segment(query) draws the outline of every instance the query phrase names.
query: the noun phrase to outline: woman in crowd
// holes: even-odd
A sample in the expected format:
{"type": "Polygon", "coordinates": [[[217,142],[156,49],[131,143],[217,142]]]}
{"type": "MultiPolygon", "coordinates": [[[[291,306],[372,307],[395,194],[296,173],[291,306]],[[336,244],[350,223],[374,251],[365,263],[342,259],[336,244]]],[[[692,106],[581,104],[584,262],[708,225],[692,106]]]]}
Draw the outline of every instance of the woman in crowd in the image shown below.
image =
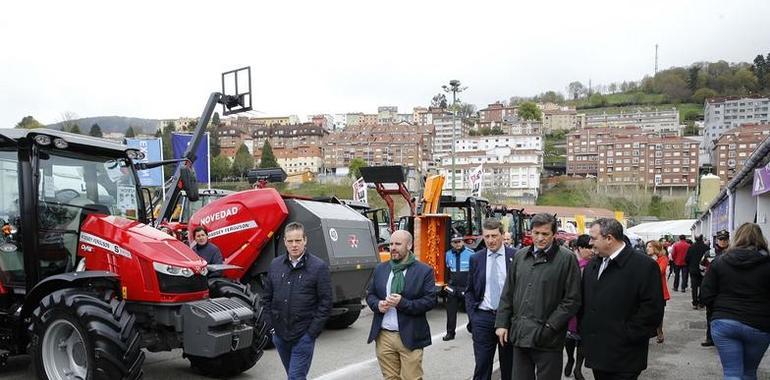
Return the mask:
{"type": "MultiPolygon", "coordinates": [[[[646,250],[648,255],[657,262],[660,269],[664,302],[670,300],[670,295],[667,283],[666,270],[669,264],[669,261],[667,252],[659,242],[654,240],[649,240],[646,245],[646,250]]],[[[664,336],[662,328],[662,321],[660,326],[657,329],[657,343],[664,343],[664,336]]]]}
{"type": "Polygon", "coordinates": [[[738,228],[728,249],[714,260],[706,273],[701,290],[701,302],[708,306],[712,312],[710,323],[713,341],[717,348],[723,368],[724,379],[757,379],[757,369],[770,343],[770,258],[766,241],[759,226],[753,223],[746,223],[738,228]]]}
{"type": "MultiPolygon", "coordinates": [[[[581,339],[577,328],[578,324],[577,317],[572,317],[568,323],[567,338],[565,342],[565,348],[568,358],[564,371],[564,375],[568,377],[573,373],[576,380],[584,380],[581,369],[584,360],[582,350],[580,343],[581,339]],[[575,358],[575,351],[577,348],[577,355],[575,358]]],[[[590,236],[586,234],[579,236],[573,243],[573,251],[575,252],[581,272],[594,256],[593,247],[590,243],[590,236]]]]}

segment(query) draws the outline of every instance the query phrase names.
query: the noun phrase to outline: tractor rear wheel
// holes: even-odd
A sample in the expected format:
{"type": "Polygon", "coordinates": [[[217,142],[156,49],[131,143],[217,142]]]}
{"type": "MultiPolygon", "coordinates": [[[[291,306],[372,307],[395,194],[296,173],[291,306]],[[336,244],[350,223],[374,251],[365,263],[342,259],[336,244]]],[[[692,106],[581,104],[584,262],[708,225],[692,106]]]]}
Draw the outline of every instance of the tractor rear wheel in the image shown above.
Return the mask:
{"type": "Polygon", "coordinates": [[[192,368],[205,376],[216,377],[230,377],[241,373],[253,367],[263,355],[263,349],[267,339],[265,324],[261,320],[261,307],[257,301],[257,297],[245,285],[224,279],[211,279],[209,283],[210,298],[228,298],[237,300],[254,310],[255,318],[251,323],[254,333],[251,346],[237,351],[226,353],[214,358],[208,358],[188,355],[192,368]]]}
{"type": "Polygon", "coordinates": [[[31,345],[32,363],[39,378],[52,380],[81,379],[115,380],[120,379],[139,379],[143,376],[142,367],[145,358],[140,346],[140,336],[135,324],[135,317],[126,310],[125,302],[81,289],[71,288],[56,291],[44,297],[32,314],[31,333],[31,345]]]}

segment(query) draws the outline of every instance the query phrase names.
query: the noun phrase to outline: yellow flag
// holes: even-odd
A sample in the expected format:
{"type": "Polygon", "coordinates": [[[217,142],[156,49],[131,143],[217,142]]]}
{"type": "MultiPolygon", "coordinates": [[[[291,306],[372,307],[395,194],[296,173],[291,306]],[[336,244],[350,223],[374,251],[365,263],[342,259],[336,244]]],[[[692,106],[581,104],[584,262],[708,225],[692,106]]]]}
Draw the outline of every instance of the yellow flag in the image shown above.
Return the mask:
{"type": "Polygon", "coordinates": [[[622,211],[615,211],[615,219],[620,222],[623,223],[624,219],[624,212],[622,211]]]}
{"type": "Polygon", "coordinates": [[[575,218],[576,222],[577,232],[579,234],[585,234],[585,216],[583,215],[576,215],[575,218]]]}

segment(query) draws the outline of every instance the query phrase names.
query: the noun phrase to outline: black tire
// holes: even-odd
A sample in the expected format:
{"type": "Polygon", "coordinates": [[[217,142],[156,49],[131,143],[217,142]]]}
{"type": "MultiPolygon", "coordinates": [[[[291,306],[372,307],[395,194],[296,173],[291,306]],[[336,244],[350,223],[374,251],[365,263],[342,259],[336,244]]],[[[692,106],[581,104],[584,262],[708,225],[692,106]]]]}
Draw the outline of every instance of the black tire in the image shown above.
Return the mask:
{"type": "Polygon", "coordinates": [[[329,318],[325,325],[326,328],[336,330],[340,329],[344,329],[348,327],[354,323],[359,318],[361,311],[360,307],[359,309],[350,310],[343,314],[329,318]]]}
{"type": "MultiPolygon", "coordinates": [[[[254,293],[257,299],[257,303],[261,306],[261,300],[264,289],[261,276],[252,279],[249,283],[251,291],[254,293]]],[[[266,335],[267,341],[263,349],[271,349],[275,348],[272,338],[274,330],[264,314],[261,317],[261,322],[265,325],[266,335]]]]}
{"type": "Polygon", "coordinates": [[[69,353],[77,365],[81,363],[86,372],[85,378],[93,380],[141,379],[143,375],[142,367],[145,357],[140,345],[141,341],[135,322],[135,317],[127,311],[125,302],[111,297],[111,294],[103,295],[76,288],[56,290],[43,298],[32,314],[30,327],[31,337],[30,351],[35,372],[40,379],[56,378],[55,370],[66,370],[61,363],[51,358],[57,355],[44,355],[52,350],[62,350],[60,346],[63,341],[57,331],[69,331],[76,342],[69,353]]]}
{"type": "Polygon", "coordinates": [[[238,300],[253,309],[256,317],[252,323],[254,333],[251,346],[234,352],[230,352],[213,358],[207,358],[190,355],[187,356],[194,370],[206,376],[213,377],[230,377],[241,373],[253,367],[263,355],[263,349],[267,339],[265,324],[261,320],[261,307],[257,301],[257,297],[245,285],[224,279],[214,279],[209,282],[209,292],[211,298],[229,298],[238,300]]]}

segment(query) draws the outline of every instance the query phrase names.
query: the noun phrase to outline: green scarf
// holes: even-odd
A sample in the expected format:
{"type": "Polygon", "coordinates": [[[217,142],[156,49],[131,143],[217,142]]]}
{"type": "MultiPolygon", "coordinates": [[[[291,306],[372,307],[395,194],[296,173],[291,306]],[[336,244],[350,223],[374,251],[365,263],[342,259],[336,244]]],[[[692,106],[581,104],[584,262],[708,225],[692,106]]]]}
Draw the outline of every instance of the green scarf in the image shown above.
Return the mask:
{"type": "Polygon", "coordinates": [[[407,257],[399,261],[393,260],[390,261],[391,269],[393,273],[393,278],[391,282],[391,286],[390,293],[401,294],[404,288],[405,284],[405,280],[404,271],[416,261],[415,255],[411,251],[407,257]]]}

